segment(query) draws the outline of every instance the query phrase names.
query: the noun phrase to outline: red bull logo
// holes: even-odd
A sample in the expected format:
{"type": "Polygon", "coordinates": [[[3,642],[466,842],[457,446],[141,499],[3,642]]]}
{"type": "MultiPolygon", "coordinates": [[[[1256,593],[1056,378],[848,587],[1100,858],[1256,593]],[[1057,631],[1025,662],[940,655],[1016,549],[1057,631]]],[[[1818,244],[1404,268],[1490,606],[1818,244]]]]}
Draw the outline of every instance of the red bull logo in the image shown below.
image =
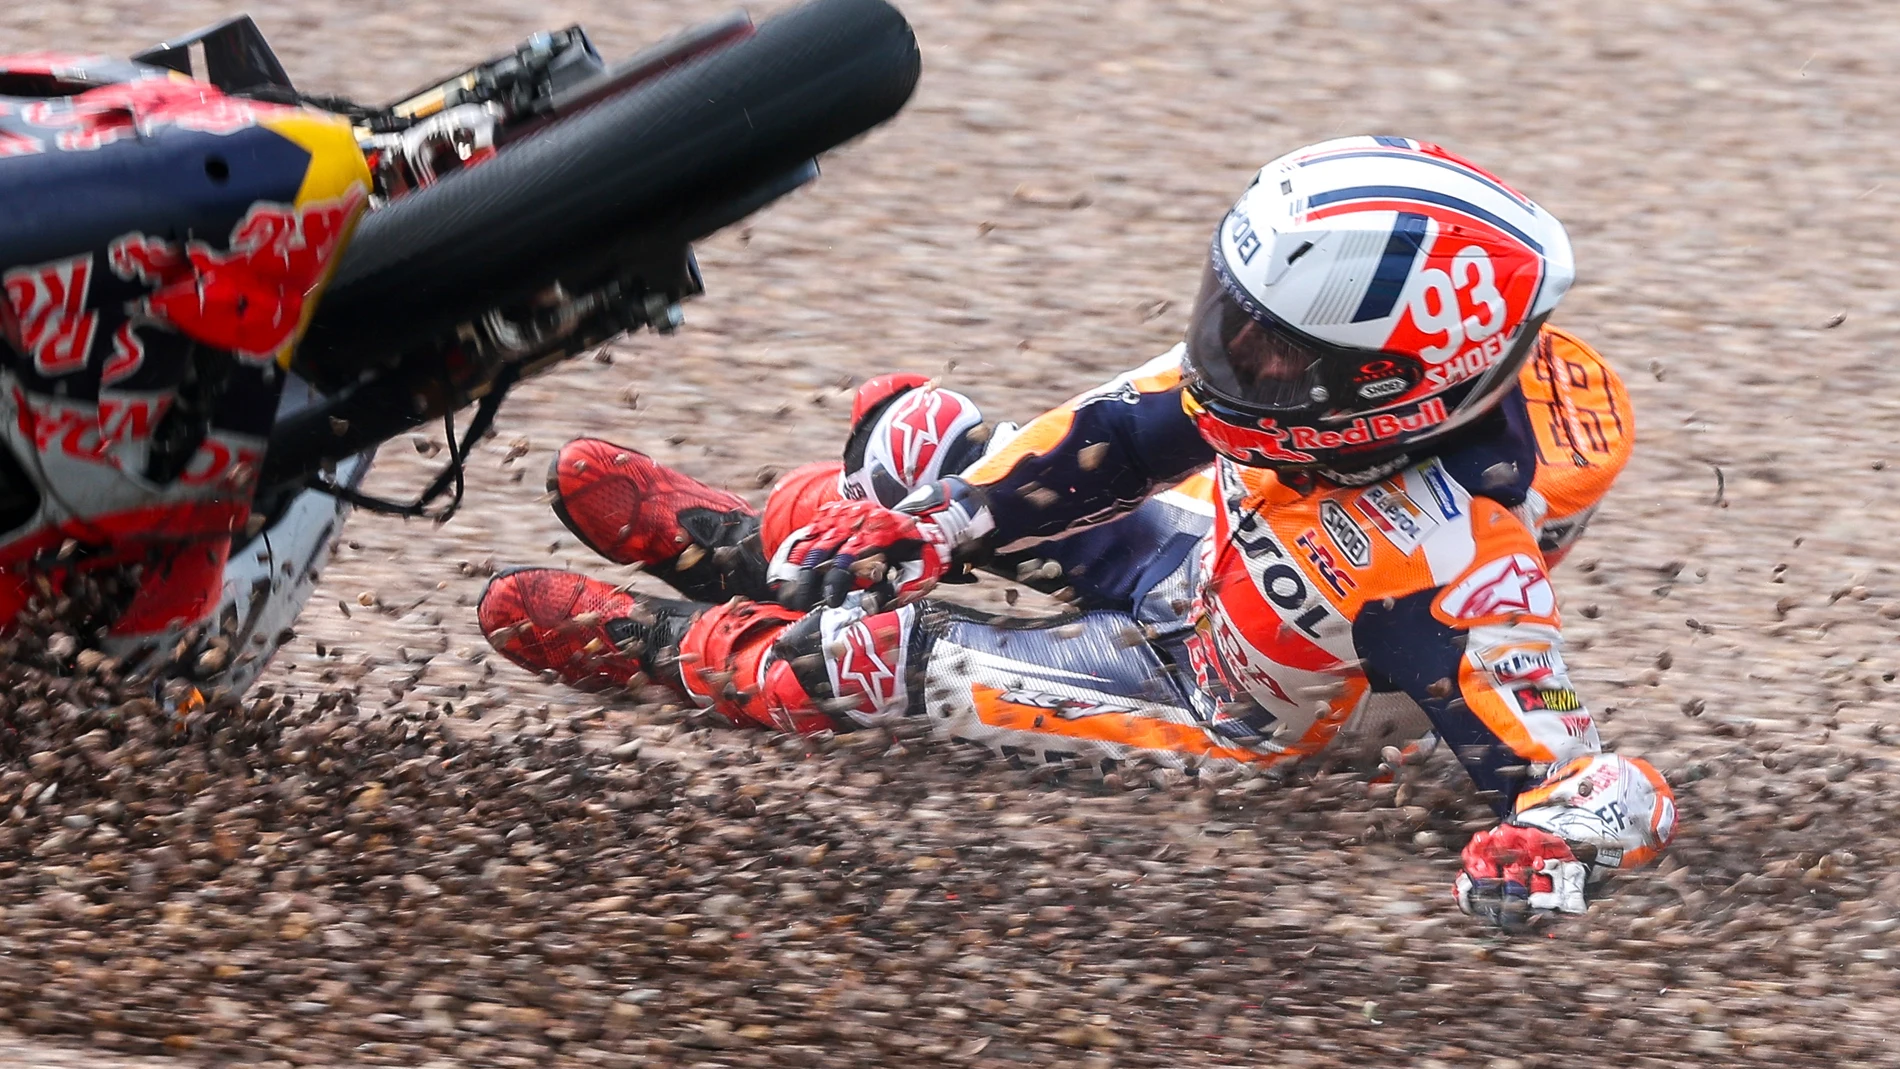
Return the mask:
{"type": "Polygon", "coordinates": [[[1447,411],[1442,399],[1432,398],[1419,405],[1418,409],[1410,415],[1384,414],[1357,418],[1344,430],[1334,431],[1303,427],[1291,428],[1292,444],[1301,449],[1334,450],[1392,439],[1437,425],[1447,419],[1447,411]]]}
{"type": "Polygon", "coordinates": [[[7,332],[16,347],[32,357],[35,371],[44,378],[63,375],[85,368],[99,316],[86,308],[92,269],[91,252],[61,260],[7,271],[0,279],[6,298],[4,319],[7,332]]]}
{"type": "Polygon", "coordinates": [[[1270,418],[1262,418],[1255,426],[1238,426],[1216,418],[1197,405],[1194,411],[1196,426],[1204,440],[1218,452],[1243,464],[1270,466],[1274,464],[1312,464],[1317,459],[1313,455],[1287,448],[1289,433],[1270,418]]]}
{"type": "Polygon", "coordinates": [[[113,242],[108,253],[112,270],[121,277],[156,284],[145,310],[198,341],[255,361],[267,361],[291,342],[303,316],[306,303],[338,251],[365,198],[358,188],[343,197],[298,208],[285,205],[258,204],[237,224],[224,251],[194,240],[181,247],[162,239],[134,233],[113,242]]]}

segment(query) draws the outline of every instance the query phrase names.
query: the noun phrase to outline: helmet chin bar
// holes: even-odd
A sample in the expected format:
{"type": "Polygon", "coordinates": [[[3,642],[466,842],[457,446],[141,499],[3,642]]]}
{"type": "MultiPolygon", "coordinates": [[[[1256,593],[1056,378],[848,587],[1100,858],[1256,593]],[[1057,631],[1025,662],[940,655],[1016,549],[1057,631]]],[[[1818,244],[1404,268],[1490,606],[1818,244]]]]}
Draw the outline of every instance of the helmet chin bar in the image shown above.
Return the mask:
{"type": "Polygon", "coordinates": [[[1384,478],[1491,415],[1515,385],[1549,315],[1544,313],[1523,324],[1502,356],[1480,374],[1423,399],[1383,409],[1333,409],[1322,416],[1312,411],[1320,405],[1280,409],[1236,403],[1220,394],[1189,353],[1186,363],[1184,400],[1203,437],[1220,454],[1237,463],[1286,473],[1308,473],[1345,485],[1360,485],[1384,478]]]}

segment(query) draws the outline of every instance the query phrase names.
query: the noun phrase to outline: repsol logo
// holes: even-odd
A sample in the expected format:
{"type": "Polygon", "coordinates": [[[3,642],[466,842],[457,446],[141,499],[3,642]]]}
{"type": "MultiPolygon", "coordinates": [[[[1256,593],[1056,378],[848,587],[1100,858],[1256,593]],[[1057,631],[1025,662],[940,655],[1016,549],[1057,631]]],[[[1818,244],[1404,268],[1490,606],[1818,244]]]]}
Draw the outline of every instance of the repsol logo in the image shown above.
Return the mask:
{"type": "Polygon", "coordinates": [[[1228,485],[1224,496],[1229,516],[1234,518],[1232,540],[1251,560],[1261,565],[1256,584],[1265,597],[1284,613],[1294,614],[1292,625],[1311,638],[1319,638],[1317,627],[1327,618],[1328,606],[1324,598],[1314,599],[1309,584],[1256,510],[1244,509],[1242,498],[1231,481],[1222,479],[1228,485]]]}

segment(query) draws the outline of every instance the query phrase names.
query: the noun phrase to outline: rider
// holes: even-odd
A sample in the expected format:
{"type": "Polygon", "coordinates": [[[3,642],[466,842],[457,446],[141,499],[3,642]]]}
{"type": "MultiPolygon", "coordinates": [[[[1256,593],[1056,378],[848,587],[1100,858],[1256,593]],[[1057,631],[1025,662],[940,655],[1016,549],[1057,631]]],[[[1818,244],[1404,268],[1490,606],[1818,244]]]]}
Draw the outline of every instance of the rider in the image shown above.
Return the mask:
{"type": "Polygon", "coordinates": [[[1574,276],[1569,242],[1557,220],[1491,175],[1434,145],[1397,137],[1353,137],[1302,148],[1268,164],[1218,227],[1184,344],[1011,432],[988,435],[968,397],[894,375],[861,389],[843,468],[806,467],[785,478],[758,518],[740,500],[604,441],[570,443],[550,475],[559,514],[584,542],[614,561],[644,564],[695,601],[657,599],[549,568],[514,571],[493,580],[479,608],[483,629],[504,656],[582,687],[658,682],[737,722],[806,733],[916,717],[940,737],[980,744],[1019,762],[1110,767],[1139,755],[1168,764],[1266,765],[1442,738],[1504,820],[1466,847],[1456,895],[1466,911],[1581,910],[1590,885],[1653,857],[1674,835],[1673,794],[1647,761],[1602,752],[1595,723],[1568,679],[1549,569],[1575,540],[1631,450],[1628,395],[1594,350],[1546,322],[1574,276]],[[974,566],[1046,581],[1075,611],[1030,625],[920,597],[974,566]]]}

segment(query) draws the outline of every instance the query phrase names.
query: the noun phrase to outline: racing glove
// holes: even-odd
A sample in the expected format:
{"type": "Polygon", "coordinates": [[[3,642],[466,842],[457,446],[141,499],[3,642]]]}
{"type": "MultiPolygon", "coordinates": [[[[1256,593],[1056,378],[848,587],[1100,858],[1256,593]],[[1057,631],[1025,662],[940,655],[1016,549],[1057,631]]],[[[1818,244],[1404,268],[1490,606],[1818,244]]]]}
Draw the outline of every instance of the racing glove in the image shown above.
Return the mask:
{"type": "Polygon", "coordinates": [[[1541,783],[1521,793],[1504,823],[1476,834],[1461,854],[1462,869],[1453,888],[1462,911],[1502,926],[1542,913],[1581,913],[1587,908],[1587,895],[1617,870],[1635,868],[1654,858],[1674,836],[1676,814],[1672,792],[1657,770],[1644,760],[1611,754],[1597,754],[1574,759],[1552,771],[1541,783]]]}
{"type": "Polygon", "coordinates": [[[975,554],[995,525],[978,491],[955,477],[923,485],[891,509],[869,500],[851,499],[832,502],[820,508],[810,524],[786,537],[768,570],[768,578],[783,604],[802,612],[822,605],[840,607],[852,592],[872,591],[889,605],[902,605],[922,597],[950,572],[953,566],[975,554]]]}

